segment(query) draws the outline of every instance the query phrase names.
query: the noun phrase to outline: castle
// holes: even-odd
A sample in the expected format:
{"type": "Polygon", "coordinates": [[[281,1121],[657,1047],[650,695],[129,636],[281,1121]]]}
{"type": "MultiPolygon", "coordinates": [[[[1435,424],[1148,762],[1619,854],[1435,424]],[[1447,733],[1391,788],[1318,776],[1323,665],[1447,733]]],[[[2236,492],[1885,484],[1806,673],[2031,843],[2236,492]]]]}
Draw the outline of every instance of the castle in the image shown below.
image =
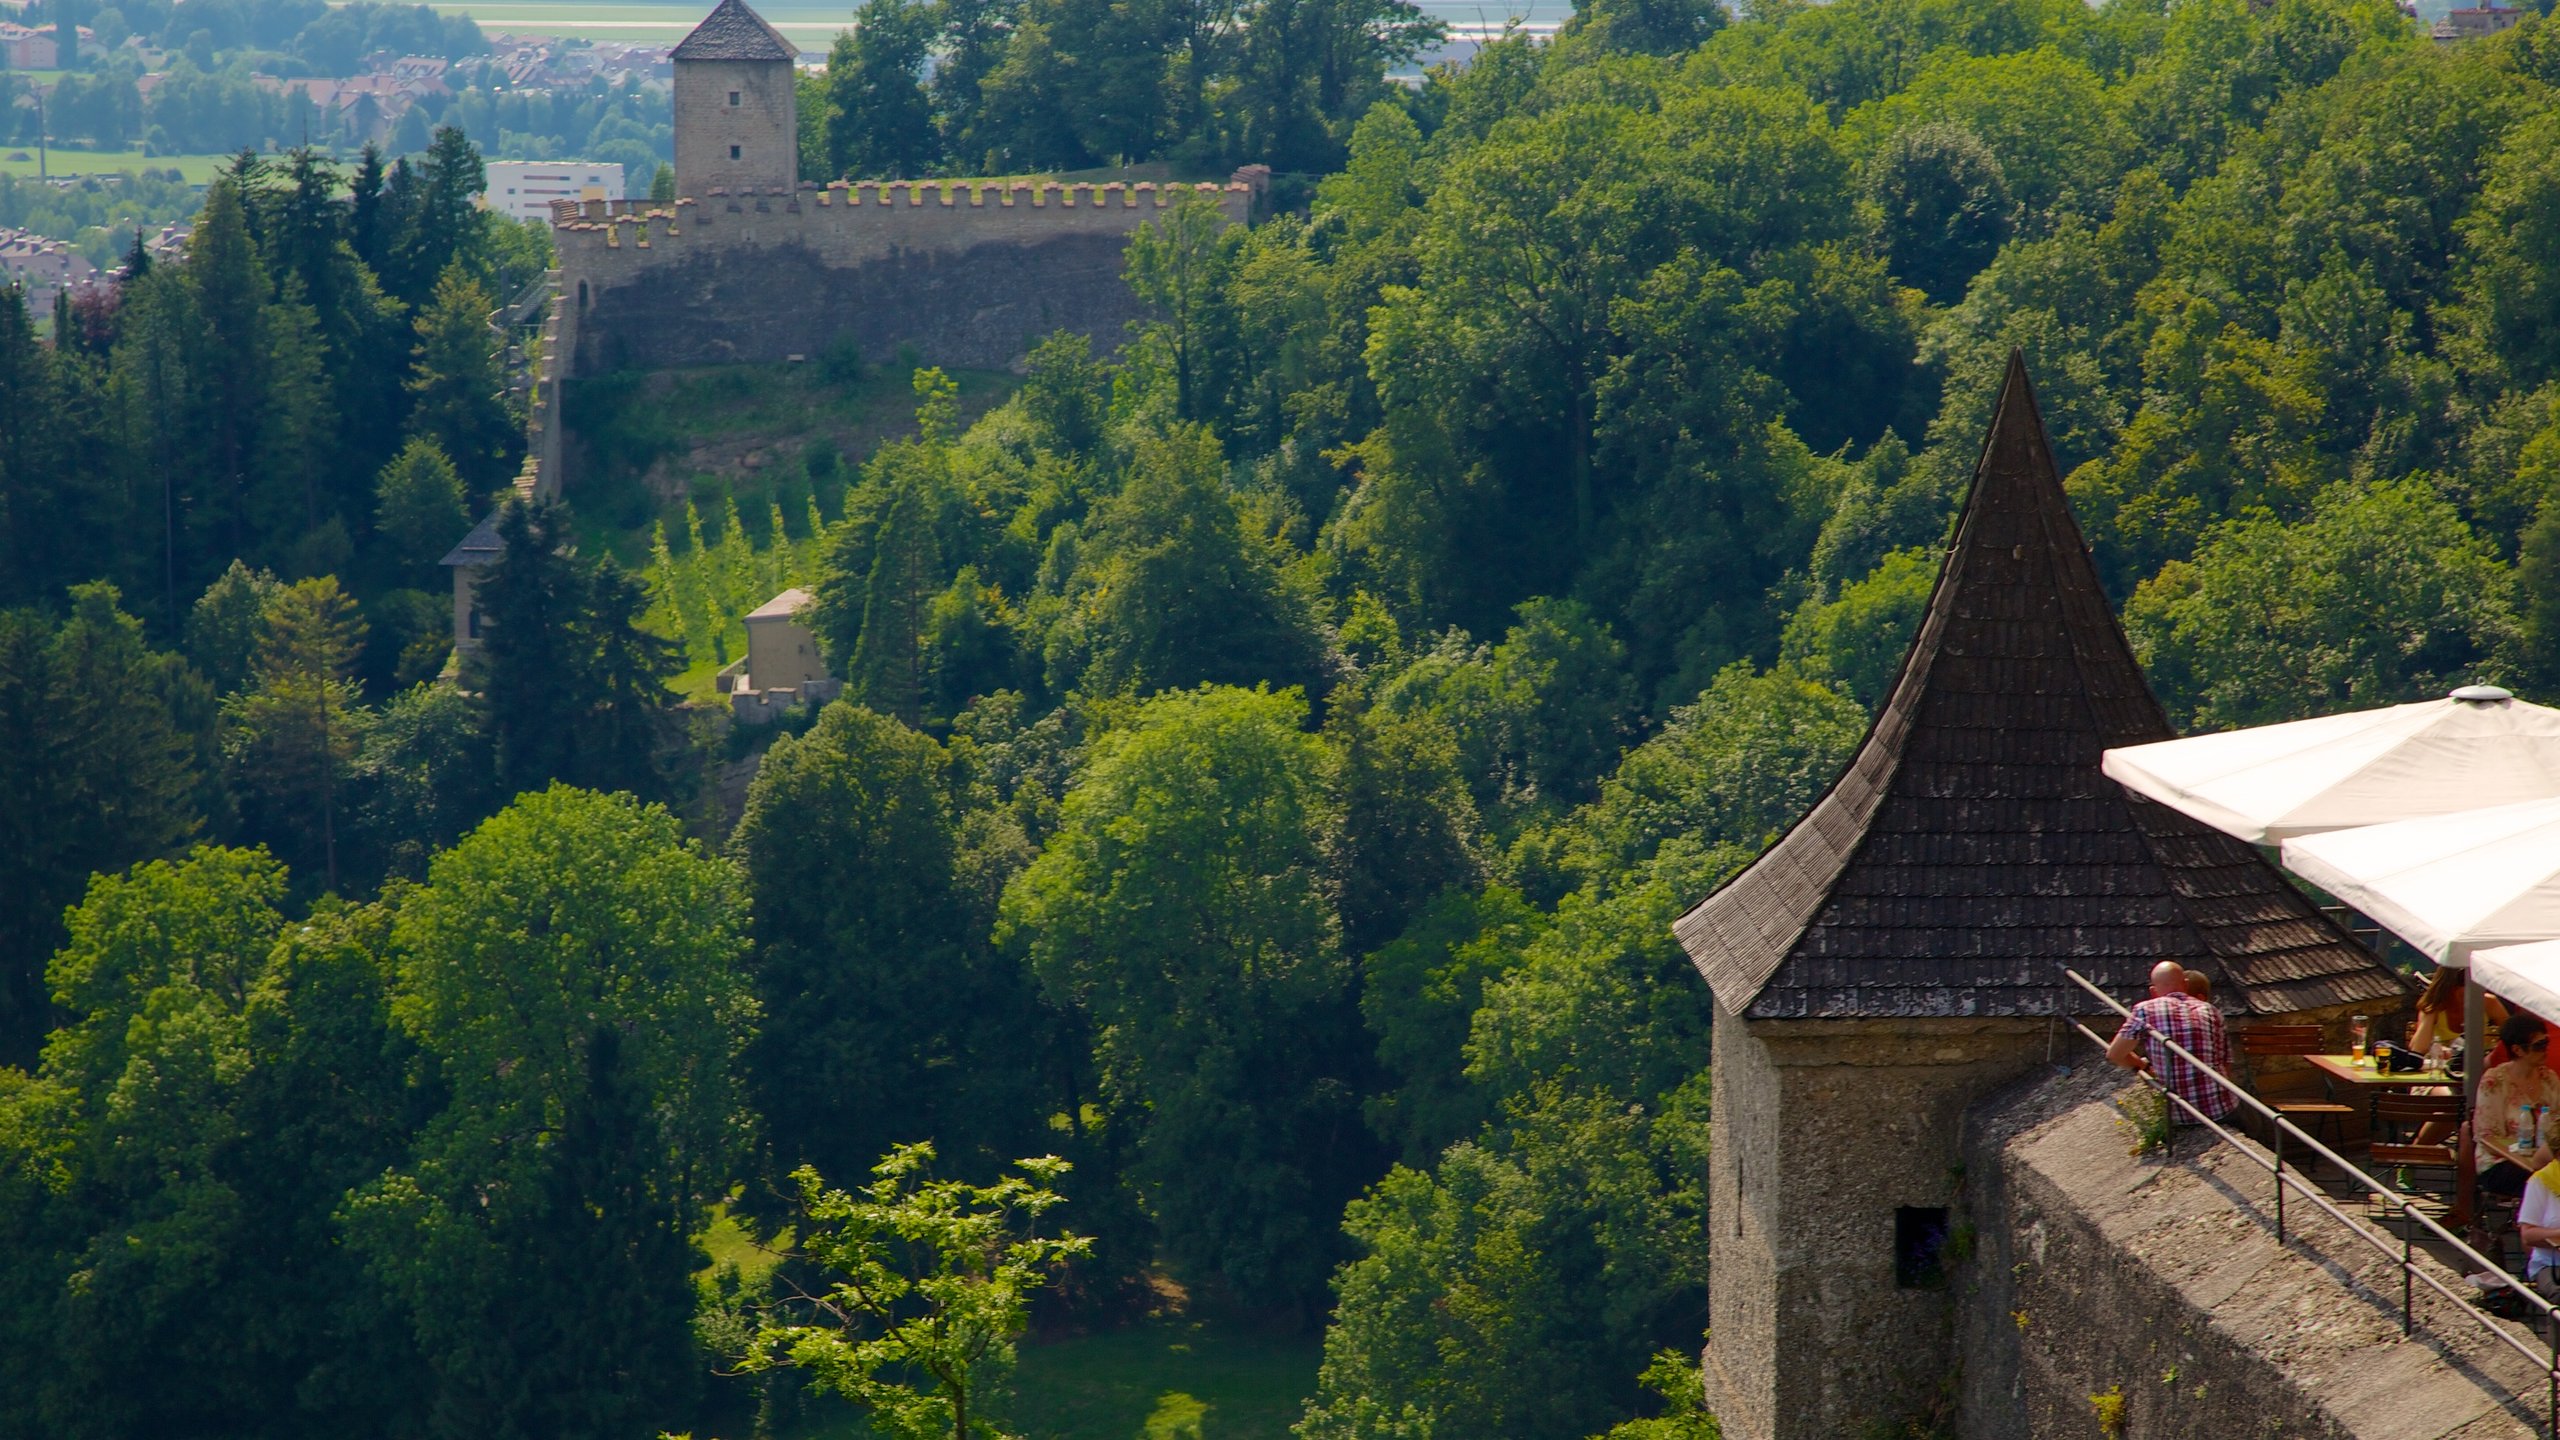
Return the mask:
{"type": "MultiPolygon", "coordinates": [[[[1138,310],[1121,272],[1128,236],[1185,198],[1209,202],[1229,224],[1250,220],[1268,169],[1248,166],[1226,184],[1072,184],[962,180],[814,184],[799,179],[794,46],[741,0],[722,0],[673,52],[676,200],[553,202],[555,263],[535,374],[522,493],[554,497],[570,486],[577,450],[562,413],[564,387],[581,376],[620,370],[812,359],[843,343],[875,358],[909,348],[925,363],[988,369],[1013,367],[1041,337],[1065,329],[1115,349],[1138,310]]],[[[493,547],[465,542],[443,562],[454,572],[456,651],[477,643],[471,572],[497,558],[493,547]]]]}
{"type": "MultiPolygon", "coordinates": [[[[2169,958],[2211,976],[2216,1001],[2233,1020],[2337,1021],[2350,1009],[2387,1014],[2407,1004],[2410,989],[2247,844],[2120,787],[2100,770],[2103,750],[2173,735],[2111,610],[2062,488],[2023,362],[2014,355],[1957,530],[1897,681],[1855,758],[1827,794],[1774,847],[1676,923],[1675,933],[1713,993],[1710,1341],[1703,1356],[1705,1393],[1729,1440],[1832,1440],[1924,1411],[1951,1375],[1965,1378],[1957,1434],[2016,1435],[2017,1363],[1967,1365],[1958,1321],[2004,1291],[2005,1275],[1948,1285],[1951,1237],[2000,1226],[1980,1182],[1967,1191],[1962,1133],[1988,1098],[2055,1063],[2061,1020],[2089,1008],[2063,974],[2068,965],[2120,998],[2139,999],[2152,963],[2169,958]]],[[[2190,1405],[2203,1435],[2228,1415],[2190,1405]]]]}
{"type": "Polygon", "coordinates": [[[872,357],[911,347],[925,362],[984,369],[1010,367],[1047,333],[1069,329],[1114,349],[1137,310],[1121,273],[1127,236],[1181,198],[1208,199],[1230,223],[1248,220],[1265,170],[1252,166],[1224,185],[1070,185],[960,180],[818,185],[799,180],[794,46],[741,0],[722,0],[673,52],[676,200],[554,202],[555,270],[530,438],[534,489],[557,494],[575,460],[559,418],[561,383],[602,371],[812,358],[845,341],[872,357]]]}

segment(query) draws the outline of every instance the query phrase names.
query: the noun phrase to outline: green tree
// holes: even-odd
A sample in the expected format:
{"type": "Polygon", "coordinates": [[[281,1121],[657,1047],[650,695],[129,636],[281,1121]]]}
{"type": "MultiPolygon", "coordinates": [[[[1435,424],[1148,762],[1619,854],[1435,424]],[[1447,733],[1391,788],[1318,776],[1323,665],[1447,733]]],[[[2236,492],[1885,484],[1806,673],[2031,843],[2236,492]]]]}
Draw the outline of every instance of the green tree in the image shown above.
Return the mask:
{"type": "Polygon", "coordinates": [[[2514,576],[2424,476],[2331,489],[2317,498],[2307,519],[2291,526],[2263,513],[2244,515],[2210,530],[2192,562],[2172,563],[2137,590],[2124,611],[2128,634],[2170,711],[2197,728],[2223,728],[2432,697],[2476,678],[2495,678],[2497,656],[2514,642],[2517,626],[2514,576]]]}
{"type": "Polygon", "coordinates": [[[496,361],[496,341],[487,319],[495,306],[486,290],[456,263],[437,280],[431,300],[419,310],[414,327],[417,339],[407,388],[412,400],[409,427],[411,437],[428,439],[449,458],[473,493],[490,493],[511,477],[517,440],[496,361]]]}
{"type": "Polygon", "coordinates": [[[235,559],[220,577],[205,590],[188,613],[184,633],[184,654],[218,692],[228,694],[247,681],[256,658],[267,607],[283,587],[272,574],[235,559]]]}
{"type": "Polygon", "coordinates": [[[1316,684],[1322,679],[1320,652],[1301,599],[1289,589],[1267,549],[1246,533],[1227,488],[1217,438],[1195,425],[1140,439],[1126,485],[1094,512],[1069,588],[1069,612],[1049,641],[1053,685],[1080,684],[1090,692],[1145,692],[1208,683],[1316,684]]]}
{"type": "Polygon", "coordinates": [[[46,1199],[19,1194],[1,1280],[39,1328],[0,1338],[0,1371],[13,1379],[6,1433],[104,1437],[146,1431],[241,1431],[298,1437],[379,1431],[410,1402],[405,1366],[373,1318],[384,1301],[333,1239],[329,1213],[345,1189],[396,1156],[408,1121],[396,1048],[387,1042],[375,911],[331,910],[284,929],[282,869],[259,852],[211,849],[96,880],[69,918],[68,940],[51,973],[68,1022],[51,1043],[39,1078],[16,1077],[0,1128],[6,1171],[45,1168],[46,1199]]]}
{"type": "Polygon", "coordinates": [[[1871,709],[1881,704],[1895,678],[1934,585],[1938,566],[1929,555],[1911,549],[1890,552],[1871,574],[1841,589],[1838,598],[1827,603],[1809,599],[1789,621],[1781,645],[1781,658],[1809,674],[1835,681],[1861,705],[1871,709]]]}
{"type": "Polygon", "coordinates": [[[1727,14],[1720,0],[1577,0],[1574,14],[1560,33],[1606,51],[1667,56],[1682,55],[1702,44],[1726,23],[1727,14]]]}
{"type": "Polygon", "coordinates": [[[149,651],[140,623],[121,611],[114,587],[100,583],[73,588],[70,617],[58,626],[26,612],[0,612],[0,809],[0,874],[0,996],[5,996],[4,1054],[14,1063],[31,1063],[50,1020],[44,965],[61,940],[64,909],[78,899],[90,875],[177,853],[203,826],[200,746],[169,699],[181,686],[175,659],[149,651]]]}
{"type": "Polygon", "coordinates": [[[1072,1233],[1042,1236],[1039,1223],[1064,1200],[1052,1187],[1069,1167],[1056,1157],[1015,1161],[1019,1173],[985,1187],[926,1177],[935,1149],[921,1143],[898,1147],[872,1168],[876,1179],[856,1194],[827,1189],[814,1166],[796,1171],[806,1220],[797,1251],[827,1277],[822,1290],[797,1297],[806,1321],[771,1321],[759,1328],[746,1366],[752,1371],[791,1365],[862,1408],[875,1428],[897,1440],[1010,1440],[983,1409],[990,1392],[1012,1365],[1014,1340],[1028,1327],[1030,1298],[1067,1262],[1090,1251],[1090,1241],[1072,1233]]]}
{"type": "Polygon", "coordinates": [[[1101,736],[1046,848],[1005,890],[999,941],[1021,947],[1050,997],[1090,1020],[1103,1092],[1115,1123],[1134,1127],[1134,1176],[1179,1274],[1222,1281],[1250,1303],[1315,1303],[1330,1249],[1325,1236],[1342,1200],[1375,1172],[1352,1110],[1364,1070],[1352,980],[1325,891],[1325,853],[1332,825],[1323,788],[1324,743],[1303,731],[1305,704],[1293,695],[1208,687],[1155,697],[1126,726],[1101,736]]]}
{"type": "Polygon", "coordinates": [[[501,794],[512,794],[562,779],[595,787],[655,794],[665,785],[658,758],[670,734],[674,698],[664,684],[681,662],[673,644],[638,628],[646,597],[638,584],[606,563],[590,562],[564,552],[563,517],[557,505],[510,503],[501,514],[502,559],[481,571],[475,592],[486,632],[466,674],[482,696],[501,794]]]}
{"type": "Polygon", "coordinates": [[[848,678],[854,693],[865,703],[910,725],[921,723],[927,676],[924,637],[929,608],[946,581],[934,531],[931,457],[919,454],[883,461],[892,472],[872,545],[873,559],[864,587],[863,622],[848,678]]]}
{"type": "Polygon", "coordinates": [[[428,1059],[445,1098],[406,1162],[347,1199],[344,1223],[370,1271],[402,1303],[432,1388],[420,1414],[430,1435],[624,1435],[647,1427],[686,1400],[698,1373],[690,1327],[697,1257],[689,1241],[734,1173],[749,1123],[735,1064],[752,1031],[756,1007],[742,972],[745,917],[734,870],[688,843],[675,816],[632,799],[555,787],[518,800],[431,864],[426,885],[402,896],[391,937],[398,964],[392,1018],[428,1059]]]}
{"type": "Polygon", "coordinates": [[[1338,1314],[1328,1333],[1316,1393],[1296,1433],[1308,1440],[1378,1440],[1420,1434],[1499,1435],[1527,1440],[1580,1440],[1634,1407],[1630,1374],[1659,1344],[1696,1339],[1704,1316],[1704,1080],[1661,1108],[1549,1094],[1487,1138],[1451,1147],[1430,1174],[1399,1167],[1349,1209],[1344,1224],[1362,1253],[1338,1275],[1338,1314]]]}
{"type": "Polygon", "coordinates": [[[960,885],[960,838],[941,746],[890,718],[841,701],[827,707],[806,737],[776,739],[759,769],[732,841],[754,914],[755,980],[766,1018],[746,1069],[780,1176],[805,1163],[842,1172],[899,1145],[933,1139],[964,1164],[988,1163],[1037,1137],[1044,1108],[1035,1061],[1042,1044],[1029,977],[983,941],[993,917],[960,885]]]}
{"type": "Polygon", "coordinates": [[[247,686],[224,704],[226,756],[238,788],[263,802],[260,828],[296,838],[296,851],[318,851],[327,890],[339,886],[339,818],[342,792],[361,741],[365,718],[351,675],[366,632],[353,600],[341,591],[333,577],[320,577],[282,589],[268,602],[247,686]]]}
{"type": "Polygon", "coordinates": [[[852,28],[839,34],[829,58],[826,75],[828,160],[831,178],[909,179],[926,174],[941,152],[932,103],[924,86],[925,65],[940,23],[940,6],[932,0],[863,0],[852,28]]]}
{"type": "Polygon", "coordinates": [[[462,538],[470,524],[461,477],[432,436],[414,434],[395,458],[379,472],[375,493],[375,528],[404,567],[413,569],[431,563],[462,538]]]}
{"type": "Polygon", "coordinates": [[[1882,213],[1885,243],[1894,274],[1943,305],[1960,297],[1967,283],[2005,243],[2015,221],[2016,206],[1998,159],[1968,130],[1942,122],[1911,126],[1894,134],[1869,162],[1868,193],[1882,213]]]}
{"type": "Polygon", "coordinates": [[[429,858],[453,845],[499,806],[485,721],[474,699],[457,686],[429,681],[387,699],[368,723],[346,787],[353,871],[365,882],[387,876],[423,880],[429,858]]]}

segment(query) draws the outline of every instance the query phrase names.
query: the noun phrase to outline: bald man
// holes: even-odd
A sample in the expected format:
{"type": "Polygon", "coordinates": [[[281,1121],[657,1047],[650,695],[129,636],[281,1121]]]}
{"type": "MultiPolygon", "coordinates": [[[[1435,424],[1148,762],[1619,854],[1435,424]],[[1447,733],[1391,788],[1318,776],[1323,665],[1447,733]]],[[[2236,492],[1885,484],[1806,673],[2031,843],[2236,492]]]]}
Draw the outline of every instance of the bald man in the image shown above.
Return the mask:
{"type": "MultiPolygon", "coordinates": [[[[2215,1070],[2230,1074],[2227,1030],[2216,1007],[2188,992],[2184,967],[2165,960],[2152,968],[2147,999],[2135,1006],[2109,1048],[2108,1059],[2120,1067],[2155,1076],[2172,1092],[2212,1119],[2221,1119],[2237,1107],[2232,1094],[2163,1042],[2174,1042],[2215,1070]]],[[[2194,1123],[2194,1115],[2173,1105],[2170,1119],[2177,1123],[2194,1123]]]]}

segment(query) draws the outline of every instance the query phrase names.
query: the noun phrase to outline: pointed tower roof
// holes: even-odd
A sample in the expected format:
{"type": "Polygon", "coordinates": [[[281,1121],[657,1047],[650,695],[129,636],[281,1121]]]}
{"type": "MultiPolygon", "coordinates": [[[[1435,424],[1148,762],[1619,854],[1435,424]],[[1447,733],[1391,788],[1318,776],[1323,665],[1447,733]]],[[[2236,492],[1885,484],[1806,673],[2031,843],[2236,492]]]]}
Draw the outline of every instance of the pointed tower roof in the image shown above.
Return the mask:
{"type": "Polygon", "coordinates": [[[799,49],[741,0],[719,0],[718,4],[670,54],[673,60],[745,61],[772,60],[796,63],[799,49]]]}
{"type": "Polygon", "coordinates": [[[1677,922],[1674,931],[1724,1007],[1747,1018],[2030,1016],[2073,1012],[2088,1002],[2059,972],[2066,963],[2118,996],[2138,997],[2156,960],[2198,965],[2215,980],[2217,1004],[2233,1014],[2277,1014],[2344,1003],[2397,1001],[2408,986],[2347,936],[2253,848],[2125,789],[2100,773],[2102,750],[2173,735],[2110,609],[2060,484],[2023,360],[2015,351],[1953,542],[1896,683],[1849,768],[1807,815],[1760,859],[1677,922]]]}

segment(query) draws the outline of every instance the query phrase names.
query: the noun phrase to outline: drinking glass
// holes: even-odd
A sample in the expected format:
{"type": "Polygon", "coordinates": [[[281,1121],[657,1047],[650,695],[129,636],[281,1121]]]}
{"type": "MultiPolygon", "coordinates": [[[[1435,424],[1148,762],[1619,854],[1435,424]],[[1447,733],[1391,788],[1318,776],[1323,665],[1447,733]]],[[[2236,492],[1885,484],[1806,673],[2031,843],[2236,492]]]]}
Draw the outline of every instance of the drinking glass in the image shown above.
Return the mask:
{"type": "Polygon", "coordinates": [[[2369,1029],[2369,1016],[2359,1014],[2351,1017],[2349,1034],[2351,1063],[2360,1066],[2366,1061],[2369,1029]]]}

